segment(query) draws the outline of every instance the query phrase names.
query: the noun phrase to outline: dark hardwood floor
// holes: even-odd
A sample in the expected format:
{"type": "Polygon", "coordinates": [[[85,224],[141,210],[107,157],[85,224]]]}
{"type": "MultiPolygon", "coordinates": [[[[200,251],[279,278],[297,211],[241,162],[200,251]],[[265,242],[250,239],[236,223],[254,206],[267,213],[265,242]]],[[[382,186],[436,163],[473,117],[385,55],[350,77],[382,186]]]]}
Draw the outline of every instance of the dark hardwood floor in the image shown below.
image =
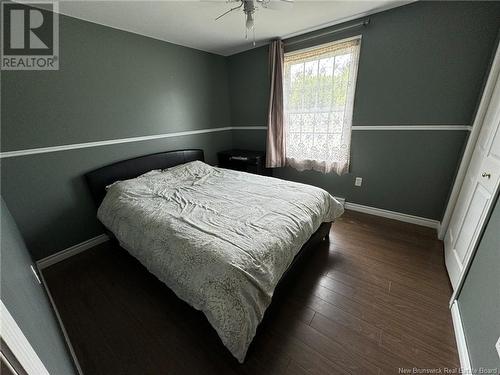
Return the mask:
{"type": "Polygon", "coordinates": [[[180,300],[131,256],[116,244],[106,243],[48,268],[43,273],[80,363],[85,374],[367,374],[398,374],[400,368],[457,368],[459,364],[448,303],[451,291],[444,265],[442,246],[431,229],[349,211],[333,225],[330,241],[319,245],[277,294],[251,346],[245,363],[241,366],[223,346],[204,316],[180,300]]]}

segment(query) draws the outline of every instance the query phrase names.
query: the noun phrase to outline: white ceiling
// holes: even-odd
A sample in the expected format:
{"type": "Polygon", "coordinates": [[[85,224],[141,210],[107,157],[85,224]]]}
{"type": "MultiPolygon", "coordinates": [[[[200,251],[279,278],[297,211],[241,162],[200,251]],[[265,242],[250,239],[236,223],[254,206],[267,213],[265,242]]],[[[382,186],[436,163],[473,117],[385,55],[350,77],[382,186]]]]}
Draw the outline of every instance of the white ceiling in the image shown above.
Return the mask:
{"type": "MultiPolygon", "coordinates": [[[[59,1],[59,12],[63,14],[162,40],[181,45],[226,56],[253,48],[251,37],[245,41],[245,21],[243,11],[238,9],[217,21],[213,20],[227,10],[240,4],[223,0],[205,1],[184,0],[182,1],[59,1]]],[[[283,38],[309,31],[409,3],[410,1],[379,0],[363,1],[352,0],[344,1],[324,1],[296,0],[292,3],[276,0],[272,0],[271,8],[265,9],[258,5],[255,15],[255,37],[257,45],[263,45],[271,39],[279,37],[283,38]]]]}

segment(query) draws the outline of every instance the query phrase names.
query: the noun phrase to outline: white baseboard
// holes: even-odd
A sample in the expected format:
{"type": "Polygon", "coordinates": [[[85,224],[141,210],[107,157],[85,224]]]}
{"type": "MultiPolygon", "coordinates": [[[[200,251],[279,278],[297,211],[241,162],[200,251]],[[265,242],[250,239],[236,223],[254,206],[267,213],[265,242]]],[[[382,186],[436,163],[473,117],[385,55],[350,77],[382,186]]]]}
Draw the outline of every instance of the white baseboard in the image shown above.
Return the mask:
{"type": "MultiPolygon", "coordinates": [[[[365,213],[392,219],[432,228],[439,230],[440,222],[435,220],[382,209],[362,205],[345,201],[345,198],[339,197],[335,197],[344,207],[346,209],[365,213]]],[[[109,236],[105,234],[100,235],[75,245],[40,260],[36,262],[39,269],[43,269],[84,251],[109,240],[109,236]]]]}
{"type": "Polygon", "coordinates": [[[78,374],[84,375],[77,357],[66,330],[65,326],[55,303],[47,283],[39,267],[39,272],[41,280],[42,285],[46,293],[54,313],[56,319],[60,327],[65,342],[72,358],[78,374]]]}
{"type": "Polygon", "coordinates": [[[349,202],[345,202],[345,208],[349,210],[361,212],[373,215],[378,216],[414,224],[431,228],[439,230],[440,222],[436,220],[421,217],[387,210],[382,209],[358,204],[349,202]]]}
{"type": "Polygon", "coordinates": [[[462,373],[465,374],[473,374],[472,369],[467,347],[467,345],[462,323],[461,319],[460,312],[458,305],[458,301],[456,301],[452,304],[451,311],[452,317],[455,335],[462,373]]]}
{"type": "Polygon", "coordinates": [[[109,240],[109,236],[105,234],[102,234],[85,241],[70,247],[66,249],[44,258],[35,262],[40,270],[62,261],[68,258],[91,248],[109,240]]]}
{"type": "MultiPolygon", "coordinates": [[[[341,197],[335,197],[344,207],[346,209],[365,213],[392,219],[432,228],[439,230],[440,222],[435,220],[382,209],[362,205],[345,201],[345,199],[341,197]]],[[[84,251],[109,240],[109,236],[105,234],[100,235],[56,253],[40,260],[36,262],[39,269],[43,269],[84,251]]]]}
{"type": "Polygon", "coordinates": [[[341,197],[334,196],[334,197],[345,209],[345,202],[346,204],[345,198],[341,197]]]}

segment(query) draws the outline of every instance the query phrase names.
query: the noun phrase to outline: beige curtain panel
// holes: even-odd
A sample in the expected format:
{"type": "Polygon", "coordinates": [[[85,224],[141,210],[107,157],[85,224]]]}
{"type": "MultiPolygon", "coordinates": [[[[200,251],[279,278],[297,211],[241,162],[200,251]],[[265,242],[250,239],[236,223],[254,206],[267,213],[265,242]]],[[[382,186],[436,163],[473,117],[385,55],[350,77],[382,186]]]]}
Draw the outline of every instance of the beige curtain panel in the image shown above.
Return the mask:
{"type": "Polygon", "coordinates": [[[286,141],[284,125],[283,84],[284,47],[281,40],[275,40],[270,45],[269,57],[270,59],[270,76],[271,80],[268,119],[267,142],[266,163],[266,167],[270,168],[281,167],[285,166],[286,158],[286,141]]]}

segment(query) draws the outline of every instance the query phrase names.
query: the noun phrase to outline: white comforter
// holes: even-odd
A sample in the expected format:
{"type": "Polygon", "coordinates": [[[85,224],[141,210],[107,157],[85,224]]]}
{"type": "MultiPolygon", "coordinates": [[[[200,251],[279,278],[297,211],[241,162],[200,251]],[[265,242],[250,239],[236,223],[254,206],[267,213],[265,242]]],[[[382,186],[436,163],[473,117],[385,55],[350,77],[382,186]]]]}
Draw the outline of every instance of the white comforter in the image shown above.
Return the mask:
{"type": "Polygon", "coordinates": [[[162,171],[153,171],[134,179],[111,184],[98,212],[98,217],[105,226],[113,232],[122,245],[126,249],[182,299],[205,314],[208,320],[218,333],[223,343],[238,360],[242,362],[279,280],[302,246],[323,222],[330,222],[343,213],[343,208],[332,196],[322,189],[307,185],[266,177],[212,167],[202,162],[195,161],[162,171]]]}

